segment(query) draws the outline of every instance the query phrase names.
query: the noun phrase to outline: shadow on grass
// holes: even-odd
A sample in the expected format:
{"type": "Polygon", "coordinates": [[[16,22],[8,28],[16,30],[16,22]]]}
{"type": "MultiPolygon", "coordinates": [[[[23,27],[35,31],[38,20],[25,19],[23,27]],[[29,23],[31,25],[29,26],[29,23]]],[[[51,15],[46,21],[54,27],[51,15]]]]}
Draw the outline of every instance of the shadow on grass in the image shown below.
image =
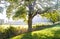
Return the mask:
{"type": "Polygon", "coordinates": [[[22,38],[20,39],[33,39],[31,33],[32,32],[24,34],[22,38]]]}
{"type": "Polygon", "coordinates": [[[55,31],[54,34],[54,38],[52,39],[60,39],[60,29],[59,29],[55,31]]]}

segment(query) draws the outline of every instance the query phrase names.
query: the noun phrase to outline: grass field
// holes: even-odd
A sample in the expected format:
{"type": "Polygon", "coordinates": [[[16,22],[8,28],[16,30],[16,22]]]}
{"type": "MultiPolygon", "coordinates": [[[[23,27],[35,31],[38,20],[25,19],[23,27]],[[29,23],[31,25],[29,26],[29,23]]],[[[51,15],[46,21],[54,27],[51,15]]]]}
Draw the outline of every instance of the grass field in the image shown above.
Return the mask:
{"type": "Polygon", "coordinates": [[[25,33],[11,38],[9,39],[60,39],[60,23],[59,25],[55,25],[55,27],[46,28],[42,30],[34,31],[29,33],[25,33]]]}

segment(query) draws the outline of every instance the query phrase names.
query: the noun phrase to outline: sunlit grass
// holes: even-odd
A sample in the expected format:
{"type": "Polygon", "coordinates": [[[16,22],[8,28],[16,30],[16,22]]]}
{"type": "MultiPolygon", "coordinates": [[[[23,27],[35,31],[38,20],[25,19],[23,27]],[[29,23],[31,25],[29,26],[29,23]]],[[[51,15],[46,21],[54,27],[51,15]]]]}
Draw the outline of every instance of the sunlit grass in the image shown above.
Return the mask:
{"type": "Polygon", "coordinates": [[[36,31],[29,33],[22,34],[14,37],[9,39],[60,39],[60,25],[56,25],[55,27],[43,29],[43,30],[36,31]]]}

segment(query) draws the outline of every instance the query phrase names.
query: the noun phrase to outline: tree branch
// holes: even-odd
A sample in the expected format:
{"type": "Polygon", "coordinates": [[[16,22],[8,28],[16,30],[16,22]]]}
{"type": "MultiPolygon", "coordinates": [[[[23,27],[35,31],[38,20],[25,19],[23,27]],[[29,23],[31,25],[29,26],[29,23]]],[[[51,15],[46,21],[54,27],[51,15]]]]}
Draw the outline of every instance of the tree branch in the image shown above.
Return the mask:
{"type": "Polygon", "coordinates": [[[50,9],[54,9],[52,8],[56,6],[56,5],[53,6],[48,8],[43,11],[42,11],[39,9],[37,10],[35,14],[33,14],[32,18],[38,14],[44,14],[46,12],[52,10],[50,9]]]}
{"type": "Polygon", "coordinates": [[[50,7],[48,8],[43,11],[42,12],[39,8],[36,12],[32,17],[36,16],[38,14],[43,14],[51,9],[53,7],[50,7]]]}
{"type": "Polygon", "coordinates": [[[32,18],[38,14],[39,9],[34,13],[36,14],[33,14],[32,18]]]}

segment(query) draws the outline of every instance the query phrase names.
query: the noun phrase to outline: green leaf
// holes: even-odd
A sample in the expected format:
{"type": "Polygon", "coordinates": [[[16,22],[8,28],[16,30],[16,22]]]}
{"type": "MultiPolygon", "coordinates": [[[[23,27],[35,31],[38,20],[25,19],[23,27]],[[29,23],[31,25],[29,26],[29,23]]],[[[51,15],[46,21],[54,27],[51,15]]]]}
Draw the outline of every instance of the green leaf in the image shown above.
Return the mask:
{"type": "Polygon", "coordinates": [[[60,17],[59,19],[60,16],[58,12],[59,11],[53,10],[55,11],[45,13],[40,16],[46,17],[52,21],[52,22],[56,22],[59,21],[60,17]]]}
{"type": "Polygon", "coordinates": [[[27,13],[26,8],[27,7],[21,6],[20,6],[17,11],[16,11],[14,16],[12,17],[15,19],[26,18],[27,13]]]}
{"type": "Polygon", "coordinates": [[[11,3],[18,3],[19,0],[5,0],[11,3]]]}

